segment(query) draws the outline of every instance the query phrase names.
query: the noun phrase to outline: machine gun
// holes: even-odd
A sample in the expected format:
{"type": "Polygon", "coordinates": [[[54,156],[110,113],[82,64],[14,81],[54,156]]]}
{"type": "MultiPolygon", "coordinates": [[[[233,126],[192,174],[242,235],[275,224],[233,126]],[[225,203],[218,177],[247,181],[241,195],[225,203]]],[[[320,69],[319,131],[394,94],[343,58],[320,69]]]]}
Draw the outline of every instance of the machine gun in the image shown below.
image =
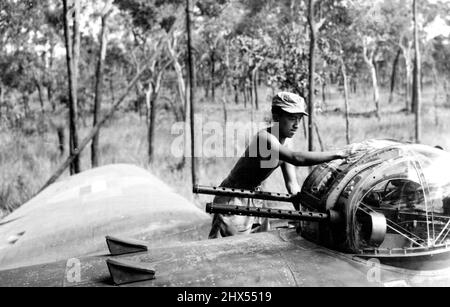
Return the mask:
{"type": "MultiPolygon", "coordinates": [[[[341,217],[339,213],[333,210],[324,213],[308,211],[282,210],[283,209],[264,208],[241,206],[226,205],[209,203],[206,206],[206,213],[216,213],[234,215],[252,216],[259,217],[286,219],[298,221],[311,221],[337,223],[341,222],[341,217]]],[[[194,185],[193,192],[197,194],[204,194],[220,196],[237,197],[285,202],[294,202],[298,201],[298,197],[292,194],[288,194],[249,190],[233,188],[219,187],[213,187],[194,185]]]]}

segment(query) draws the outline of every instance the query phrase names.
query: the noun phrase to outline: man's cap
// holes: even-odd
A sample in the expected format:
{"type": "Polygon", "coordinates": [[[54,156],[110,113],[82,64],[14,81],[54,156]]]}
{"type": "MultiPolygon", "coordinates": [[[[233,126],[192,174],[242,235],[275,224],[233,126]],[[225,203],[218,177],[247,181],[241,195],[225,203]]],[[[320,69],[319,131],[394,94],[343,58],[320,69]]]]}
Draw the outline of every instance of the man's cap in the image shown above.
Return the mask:
{"type": "Polygon", "coordinates": [[[290,113],[299,113],[303,114],[307,116],[309,115],[306,111],[306,104],[304,99],[300,96],[296,94],[288,92],[279,92],[273,97],[272,102],[272,107],[280,107],[284,111],[290,113]]]}

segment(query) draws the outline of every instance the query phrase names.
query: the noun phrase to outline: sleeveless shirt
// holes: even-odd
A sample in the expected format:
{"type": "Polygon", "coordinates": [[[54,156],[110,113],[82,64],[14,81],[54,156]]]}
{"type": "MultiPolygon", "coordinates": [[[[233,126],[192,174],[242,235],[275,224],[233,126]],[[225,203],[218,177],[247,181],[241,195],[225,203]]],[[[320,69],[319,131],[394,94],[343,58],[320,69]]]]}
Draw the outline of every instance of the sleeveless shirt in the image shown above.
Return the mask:
{"type": "MultiPolygon", "coordinates": [[[[282,162],[277,157],[274,163],[268,163],[272,157],[263,155],[261,153],[261,149],[263,145],[259,143],[259,134],[267,130],[261,130],[254,138],[243,154],[239,159],[224,181],[219,185],[223,187],[248,189],[253,190],[257,189],[262,183],[266,179],[272,174],[274,170],[280,166],[282,162]]],[[[270,148],[264,148],[263,150],[270,151],[270,148]]]]}

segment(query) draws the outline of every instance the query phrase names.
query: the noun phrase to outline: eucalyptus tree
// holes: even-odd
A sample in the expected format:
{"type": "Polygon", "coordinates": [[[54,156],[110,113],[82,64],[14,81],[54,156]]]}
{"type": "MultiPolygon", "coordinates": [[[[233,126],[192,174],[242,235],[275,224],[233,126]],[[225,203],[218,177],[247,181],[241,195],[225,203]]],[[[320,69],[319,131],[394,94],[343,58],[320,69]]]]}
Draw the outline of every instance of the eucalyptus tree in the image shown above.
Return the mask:
{"type": "MultiPolygon", "coordinates": [[[[100,117],[101,105],[102,101],[103,89],[103,85],[104,67],[107,48],[108,40],[108,24],[107,26],[108,19],[112,12],[112,0],[106,2],[100,14],[101,22],[101,28],[99,36],[99,42],[100,46],[98,54],[97,64],[96,67],[94,108],[93,121],[93,127],[97,124],[100,117]]],[[[94,136],[92,141],[91,148],[91,162],[93,168],[99,166],[99,133],[94,136]]]]}
{"type": "Polygon", "coordinates": [[[233,7],[228,0],[223,0],[219,1],[198,1],[195,6],[196,10],[193,11],[193,17],[196,21],[194,31],[192,31],[194,41],[193,44],[198,57],[198,63],[201,69],[202,74],[209,77],[204,77],[199,80],[203,85],[205,89],[205,97],[209,97],[209,89],[211,92],[211,96],[213,103],[215,100],[215,91],[217,86],[224,81],[227,82],[226,77],[229,68],[227,48],[229,42],[227,38],[232,31],[232,23],[236,16],[230,16],[230,10],[233,10],[233,7]]]}
{"type": "Polygon", "coordinates": [[[261,68],[265,71],[271,82],[276,83],[279,88],[293,91],[303,96],[307,95],[308,73],[308,46],[309,40],[307,26],[307,6],[305,1],[296,1],[295,0],[278,2],[274,1],[261,1],[261,4],[254,1],[249,1],[252,5],[248,15],[241,24],[241,32],[253,38],[257,38],[260,45],[259,49],[261,50],[259,55],[264,61],[261,68]],[[265,21],[261,25],[261,20],[265,21]]]}
{"type": "Polygon", "coordinates": [[[346,141],[348,145],[351,142],[350,129],[350,118],[349,120],[350,104],[349,81],[350,77],[357,78],[364,64],[361,60],[357,34],[352,29],[353,19],[352,13],[347,5],[345,1],[333,1],[321,6],[321,15],[326,18],[318,34],[318,46],[321,56],[326,64],[326,70],[324,72],[338,77],[339,85],[342,84],[344,96],[344,108],[346,132],[346,141]]]}
{"type": "Polygon", "coordinates": [[[66,58],[68,75],[69,101],[69,120],[70,142],[70,154],[75,157],[70,166],[70,170],[71,174],[76,174],[81,172],[81,164],[79,155],[77,154],[79,149],[78,127],[77,120],[78,116],[77,112],[78,106],[78,89],[79,67],[81,33],[80,30],[80,0],[72,0],[70,3],[69,0],[63,0],[64,29],[66,52],[66,58]]]}
{"type": "Polygon", "coordinates": [[[386,26],[385,17],[382,13],[381,4],[378,2],[355,1],[356,4],[353,8],[356,16],[353,29],[358,33],[363,58],[369,70],[372,83],[373,95],[373,99],[375,107],[375,112],[378,118],[380,117],[380,102],[379,83],[376,64],[375,63],[382,55],[381,51],[386,43],[387,39],[386,34],[386,26]]]}
{"type": "Polygon", "coordinates": [[[184,102],[185,93],[182,68],[179,62],[179,57],[178,42],[182,33],[183,2],[175,0],[150,2],[143,0],[116,0],[115,3],[129,19],[128,26],[128,31],[132,34],[134,41],[132,49],[130,53],[137,68],[143,60],[148,62],[146,64],[147,67],[140,81],[138,81],[138,88],[139,92],[144,92],[147,112],[147,124],[148,154],[149,164],[154,161],[154,145],[156,125],[157,104],[162,86],[162,79],[164,74],[170,65],[173,65],[177,75],[180,93],[180,96],[184,102]],[[148,61],[149,57],[153,60],[148,61]],[[158,56],[152,56],[158,53],[158,56]]]}
{"type": "Polygon", "coordinates": [[[316,0],[309,0],[308,5],[308,16],[309,34],[310,38],[309,43],[309,68],[308,97],[308,114],[309,112],[308,121],[308,148],[310,151],[314,151],[314,144],[313,129],[315,116],[314,112],[315,92],[315,81],[314,74],[315,76],[316,58],[316,47],[317,33],[320,26],[316,23],[315,8],[316,0]]]}
{"type": "Polygon", "coordinates": [[[421,70],[421,64],[420,51],[418,22],[417,1],[413,0],[412,9],[413,13],[414,33],[414,67],[413,90],[413,98],[412,102],[413,106],[413,110],[415,114],[415,140],[418,144],[421,139],[421,103],[421,86],[420,82],[421,70]]]}
{"type": "MultiPolygon", "coordinates": [[[[414,94],[415,85],[413,83],[415,67],[415,33],[417,33],[417,49],[426,48],[427,42],[425,28],[440,15],[444,18],[447,16],[445,7],[448,7],[448,4],[438,2],[436,3],[431,3],[427,1],[422,1],[418,3],[417,14],[417,20],[421,20],[417,26],[417,32],[414,29],[414,25],[413,4],[412,0],[386,0],[380,3],[380,8],[385,25],[385,34],[386,42],[388,47],[385,53],[392,59],[389,103],[393,101],[394,97],[395,84],[398,67],[400,63],[400,56],[404,58],[405,77],[401,79],[405,81],[405,109],[408,113],[411,110],[415,111],[414,94]]],[[[422,72],[419,79],[422,80],[422,72]]]]}
{"type": "Polygon", "coordinates": [[[266,36],[266,24],[261,23],[261,20],[273,5],[273,1],[261,1],[245,0],[235,1],[223,0],[218,2],[208,1],[200,1],[196,3],[198,9],[197,18],[197,30],[199,34],[196,47],[200,57],[200,67],[208,77],[208,82],[205,88],[207,96],[209,87],[213,91],[216,86],[221,83],[224,91],[233,87],[234,91],[235,102],[239,103],[239,91],[242,91],[244,98],[244,106],[247,107],[247,102],[251,103],[252,108],[259,108],[257,85],[265,63],[268,47],[266,36]]]}
{"type": "MultiPolygon", "coordinates": [[[[38,90],[41,109],[44,113],[43,82],[45,79],[45,52],[44,47],[47,42],[44,29],[41,28],[46,16],[42,13],[45,7],[42,2],[33,0],[16,2],[17,1],[5,0],[0,3],[0,45],[1,65],[4,73],[0,77],[0,97],[4,97],[5,93],[9,91],[16,91],[15,97],[19,92],[21,95],[21,100],[25,102],[24,107],[25,113],[28,113],[28,106],[29,96],[38,90]]],[[[0,101],[0,109],[4,102],[0,101]]]]}
{"type": "Polygon", "coordinates": [[[238,49],[240,61],[240,70],[239,77],[241,81],[241,85],[244,89],[245,101],[251,101],[251,109],[259,110],[259,101],[257,88],[258,74],[259,70],[265,59],[267,49],[267,45],[258,38],[252,37],[245,35],[238,35],[234,38],[233,43],[238,49]]]}

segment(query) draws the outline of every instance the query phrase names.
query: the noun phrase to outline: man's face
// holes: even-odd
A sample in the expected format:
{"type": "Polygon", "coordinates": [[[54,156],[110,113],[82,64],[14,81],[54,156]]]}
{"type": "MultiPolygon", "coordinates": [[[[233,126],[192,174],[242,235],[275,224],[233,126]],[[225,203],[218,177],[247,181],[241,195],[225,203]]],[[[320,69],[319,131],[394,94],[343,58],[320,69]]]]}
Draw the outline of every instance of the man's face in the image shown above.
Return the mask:
{"type": "Polygon", "coordinates": [[[301,121],[303,117],[303,113],[283,113],[283,114],[279,116],[279,121],[280,137],[288,138],[292,138],[295,134],[297,131],[301,121]]]}

